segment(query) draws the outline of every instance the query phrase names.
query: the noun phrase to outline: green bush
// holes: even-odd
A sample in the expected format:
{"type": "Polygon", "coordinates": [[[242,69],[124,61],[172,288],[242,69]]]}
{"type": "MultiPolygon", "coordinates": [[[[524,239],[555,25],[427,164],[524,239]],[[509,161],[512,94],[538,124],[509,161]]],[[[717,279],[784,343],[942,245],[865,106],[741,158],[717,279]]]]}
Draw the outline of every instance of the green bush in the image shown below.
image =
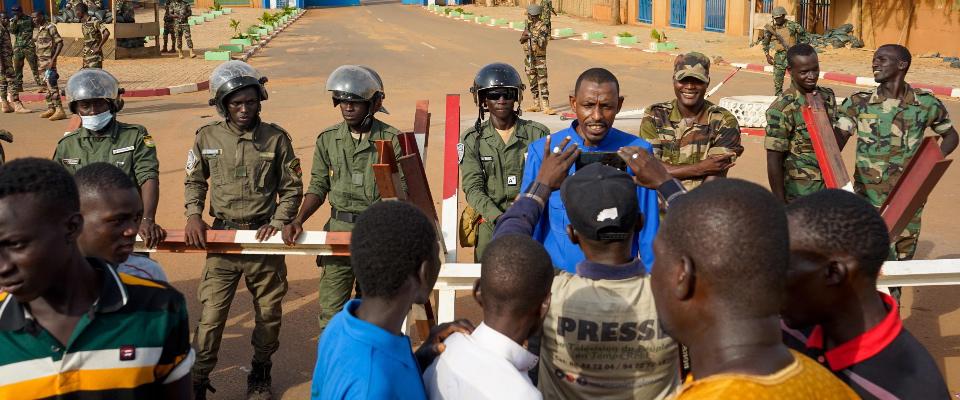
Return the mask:
{"type": "Polygon", "coordinates": [[[459,7],[454,10],[455,11],[462,14],[465,12],[463,8],[459,7]]]}
{"type": "Polygon", "coordinates": [[[211,8],[211,10],[216,11],[222,11],[223,8],[219,0],[214,0],[213,5],[211,8]]]}
{"type": "Polygon", "coordinates": [[[618,34],[617,35],[617,36],[622,37],[633,37],[633,35],[629,32],[628,32],[625,31],[618,34]]]}

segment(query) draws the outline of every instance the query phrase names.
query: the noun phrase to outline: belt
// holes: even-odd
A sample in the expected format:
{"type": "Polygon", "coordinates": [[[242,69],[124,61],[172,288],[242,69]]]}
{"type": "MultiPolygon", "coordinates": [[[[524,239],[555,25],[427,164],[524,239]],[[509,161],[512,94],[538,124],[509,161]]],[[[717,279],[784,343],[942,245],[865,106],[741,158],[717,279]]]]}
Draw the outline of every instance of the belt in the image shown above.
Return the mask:
{"type": "Polygon", "coordinates": [[[332,211],[332,217],[343,222],[352,223],[356,223],[357,219],[359,218],[359,214],[348,212],[338,210],[334,208],[332,211]]]}
{"type": "Polygon", "coordinates": [[[213,229],[222,230],[220,229],[233,230],[257,230],[262,226],[268,224],[269,220],[249,222],[232,221],[215,218],[213,224],[213,229]]]}

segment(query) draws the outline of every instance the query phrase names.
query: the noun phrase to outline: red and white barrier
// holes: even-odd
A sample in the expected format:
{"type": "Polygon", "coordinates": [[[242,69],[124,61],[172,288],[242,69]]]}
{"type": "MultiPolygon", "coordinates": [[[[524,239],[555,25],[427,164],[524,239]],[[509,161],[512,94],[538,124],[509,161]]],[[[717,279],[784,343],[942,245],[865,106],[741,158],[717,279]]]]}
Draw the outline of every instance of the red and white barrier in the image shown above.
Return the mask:
{"type": "MultiPolygon", "coordinates": [[[[457,239],[459,172],[459,162],[463,149],[459,142],[460,124],[460,96],[456,94],[447,94],[446,101],[444,159],[444,169],[441,214],[441,228],[447,252],[446,263],[453,263],[457,261],[457,239]]],[[[438,310],[438,318],[443,318],[440,310],[438,310]]]]}
{"type": "Polygon", "coordinates": [[[295,245],[288,246],[283,243],[279,232],[263,242],[256,240],[256,230],[208,230],[206,234],[207,249],[192,248],[185,244],[184,230],[167,230],[167,239],[154,249],[146,248],[138,236],[135,251],[140,252],[202,253],[235,254],[258,254],[328,256],[349,256],[350,232],[305,231],[300,236],[295,245]]]}

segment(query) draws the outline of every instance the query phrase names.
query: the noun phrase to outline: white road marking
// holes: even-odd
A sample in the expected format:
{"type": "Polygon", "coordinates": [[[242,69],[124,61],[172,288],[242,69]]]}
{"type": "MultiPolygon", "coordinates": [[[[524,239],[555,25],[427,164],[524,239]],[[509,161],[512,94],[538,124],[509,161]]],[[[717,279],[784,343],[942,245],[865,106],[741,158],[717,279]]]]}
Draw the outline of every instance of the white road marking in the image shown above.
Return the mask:
{"type": "Polygon", "coordinates": [[[421,44],[431,49],[436,50],[436,47],[433,46],[425,42],[421,42],[421,44]]]}
{"type": "Polygon", "coordinates": [[[380,18],[377,18],[378,21],[382,23],[383,21],[384,23],[384,20],[380,18]]]}
{"type": "Polygon", "coordinates": [[[370,9],[365,9],[364,11],[369,14],[372,14],[372,11],[368,10],[370,9]]]}
{"type": "Polygon", "coordinates": [[[468,63],[472,66],[479,67],[481,67],[477,64],[472,62],[468,63]]]}

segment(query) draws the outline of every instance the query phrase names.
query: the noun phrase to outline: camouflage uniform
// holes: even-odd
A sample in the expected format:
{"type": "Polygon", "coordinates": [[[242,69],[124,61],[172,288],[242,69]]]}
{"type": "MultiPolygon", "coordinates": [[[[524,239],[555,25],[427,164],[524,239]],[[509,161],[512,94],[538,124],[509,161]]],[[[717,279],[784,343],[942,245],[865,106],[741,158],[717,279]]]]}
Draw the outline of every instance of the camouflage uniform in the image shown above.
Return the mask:
{"type": "MultiPolygon", "coordinates": [[[[789,202],[799,197],[810,194],[825,188],[821,172],[802,113],[801,107],[806,105],[806,98],[795,86],[791,87],[774,101],[766,112],[766,133],[764,145],[767,150],[786,153],[783,166],[785,200],[789,202]]],[[[837,122],[836,99],[832,89],[818,86],[815,91],[822,100],[832,124],[837,122]]]]}
{"type": "Polygon", "coordinates": [[[57,81],[59,77],[56,68],[51,68],[50,64],[52,60],[54,48],[57,44],[62,44],[63,41],[56,27],[55,23],[47,21],[46,25],[39,28],[35,37],[36,49],[39,65],[45,69],[44,76],[46,80],[47,91],[45,97],[46,103],[49,109],[60,108],[62,107],[57,81]],[[46,74],[46,70],[50,70],[49,75],[46,74]]]}
{"type": "MultiPolygon", "coordinates": [[[[692,165],[704,160],[709,156],[733,153],[740,155],[744,149],[741,144],[740,129],[735,116],[725,109],[706,100],[703,109],[695,123],[687,126],[677,106],[677,100],[652,105],[645,110],[640,129],[640,136],[652,144],[654,156],[670,165],[692,165]]],[[[699,177],[681,181],[688,190],[692,190],[702,183],[706,177],[699,177]]]]}
{"type": "Polygon", "coordinates": [[[9,31],[6,25],[0,24],[0,75],[0,96],[5,100],[9,100],[15,102],[19,102],[19,95],[17,91],[13,90],[15,79],[13,64],[13,47],[10,38],[9,31]]]}
{"type": "Polygon", "coordinates": [[[175,39],[175,20],[170,14],[170,8],[171,2],[167,1],[164,6],[163,27],[163,49],[167,49],[168,41],[168,36],[172,46],[175,39]]]}
{"type": "Polygon", "coordinates": [[[35,44],[33,38],[33,32],[34,26],[32,20],[28,17],[24,16],[20,18],[15,17],[10,19],[9,24],[9,29],[15,38],[13,53],[13,61],[15,73],[14,90],[18,91],[23,91],[23,74],[24,60],[26,60],[30,67],[37,85],[42,87],[44,84],[40,78],[38,71],[38,63],[35,44]]]}
{"type": "Polygon", "coordinates": [[[87,21],[82,23],[81,29],[82,29],[84,44],[82,53],[83,63],[83,68],[102,68],[103,60],[102,48],[97,50],[98,45],[102,41],[104,28],[100,21],[92,17],[88,17],[87,21]]]}
{"type": "Polygon", "coordinates": [[[174,0],[169,3],[168,8],[170,13],[180,15],[176,17],[174,23],[174,45],[175,49],[182,49],[183,40],[185,39],[188,48],[192,50],[194,46],[192,40],[189,23],[188,22],[189,18],[192,14],[191,5],[182,0],[174,0]]]}
{"type": "MultiPolygon", "coordinates": [[[[902,99],[884,98],[876,89],[856,93],[845,100],[838,110],[837,130],[848,136],[856,133],[857,141],[854,183],[856,192],[864,196],[876,207],[882,206],[910,160],[915,154],[924,136],[925,129],[929,128],[939,135],[950,131],[953,125],[943,104],[930,92],[924,89],[915,89],[907,85],[902,99]]],[[[899,261],[913,259],[920,229],[922,206],[907,227],[894,241],[892,250],[899,261]]]]}
{"type": "Polygon", "coordinates": [[[541,0],[540,3],[542,7],[541,19],[543,20],[546,26],[548,34],[552,32],[552,15],[556,14],[556,12],[552,2],[552,0],[541,0]]]}
{"type": "Polygon", "coordinates": [[[545,104],[549,99],[546,51],[547,46],[550,36],[550,32],[544,20],[542,18],[527,26],[530,33],[530,40],[523,44],[525,55],[525,72],[528,78],[531,92],[536,103],[539,103],[541,94],[545,104]]]}
{"type": "Polygon", "coordinates": [[[770,49],[773,48],[775,52],[773,58],[775,95],[778,96],[782,95],[784,78],[787,67],[786,51],[795,44],[803,42],[806,33],[802,26],[794,21],[786,20],[783,26],[777,26],[772,22],[767,24],[764,28],[761,40],[765,54],[768,54],[770,49]]]}

